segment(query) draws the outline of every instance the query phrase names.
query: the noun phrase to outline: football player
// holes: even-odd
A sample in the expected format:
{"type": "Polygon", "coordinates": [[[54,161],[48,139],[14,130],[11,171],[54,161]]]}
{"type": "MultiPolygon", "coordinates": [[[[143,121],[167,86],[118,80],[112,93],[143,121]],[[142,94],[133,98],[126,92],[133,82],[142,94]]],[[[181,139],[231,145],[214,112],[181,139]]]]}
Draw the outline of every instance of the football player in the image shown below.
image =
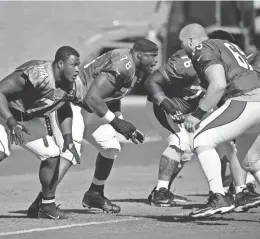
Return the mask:
{"type": "MultiPolygon", "coordinates": [[[[225,40],[213,39],[209,39],[204,28],[198,24],[191,24],[184,27],[180,32],[179,37],[182,47],[191,58],[194,67],[201,81],[201,85],[207,90],[205,95],[201,100],[197,109],[186,118],[184,123],[186,129],[190,132],[194,132],[193,142],[193,146],[209,184],[210,190],[209,202],[201,209],[192,212],[190,216],[195,217],[199,217],[212,215],[218,212],[223,213],[230,212],[234,207],[225,195],[222,183],[220,158],[215,149],[217,145],[237,138],[248,130],[254,127],[255,133],[259,128],[260,113],[256,109],[260,107],[260,83],[257,76],[248,63],[245,55],[241,49],[236,45],[225,40]],[[221,100],[222,104],[217,110],[215,108],[221,100]],[[212,109],[215,109],[209,116],[205,117],[212,109]]],[[[260,161],[258,156],[259,152],[254,151],[254,156],[241,159],[241,166],[247,171],[251,172],[259,183],[260,171],[260,161]]]]}
{"type": "MultiPolygon", "coordinates": [[[[117,137],[117,132],[136,143],[142,143],[144,140],[144,135],[131,123],[122,118],[120,99],[127,95],[140,79],[138,73],[144,73],[145,75],[150,74],[157,61],[158,48],[156,44],[146,39],[140,39],[134,44],[132,49],[116,49],[108,52],[97,58],[89,64],[85,65],[81,70],[81,77],[87,86],[87,90],[85,98],[78,105],[83,108],[82,112],[84,120],[85,128],[84,138],[98,150],[98,154],[96,160],[96,166],[93,179],[88,191],[85,192],[82,202],[84,207],[101,209],[106,212],[117,213],[122,209],[104,196],[104,188],[106,181],[109,176],[113,166],[114,160],[118,158],[121,150],[121,147],[117,137]]],[[[36,212],[38,209],[41,198],[40,194],[30,208],[36,212]]],[[[62,174],[58,177],[63,178],[62,174]]]]}
{"type": "MultiPolygon", "coordinates": [[[[187,114],[195,110],[200,100],[205,95],[204,91],[200,86],[200,82],[188,56],[183,49],[175,53],[168,61],[165,65],[160,68],[148,77],[145,82],[145,86],[149,94],[147,105],[149,117],[156,128],[163,138],[167,140],[168,146],[163,153],[159,165],[158,183],[148,198],[150,203],[157,206],[173,206],[177,203],[187,202],[188,200],[182,196],[174,195],[169,191],[172,182],[183,166],[185,162],[189,161],[192,155],[190,148],[189,136],[186,130],[181,127],[174,118],[179,111],[182,114],[187,114]]],[[[221,162],[224,169],[226,161],[230,162],[230,166],[234,176],[237,193],[241,192],[243,188],[246,188],[246,183],[241,181],[245,176],[245,172],[240,166],[236,156],[236,149],[233,142],[222,144],[218,148],[218,152],[222,158],[221,162]]],[[[254,201],[259,203],[259,194],[256,198],[251,195],[245,194],[242,200],[236,203],[236,208],[240,210],[245,208],[254,201]]],[[[230,182],[225,177],[225,173],[223,173],[223,179],[229,188],[230,182]]]]}
{"type": "Polygon", "coordinates": [[[79,161],[79,155],[73,142],[72,129],[72,111],[69,103],[77,99],[81,101],[84,96],[75,91],[77,87],[75,81],[79,73],[80,55],[74,48],[67,46],[63,46],[57,50],[54,61],[43,61],[35,60],[27,62],[19,67],[12,73],[3,79],[0,83],[0,141],[0,161],[10,155],[10,144],[14,143],[21,146],[33,153],[42,160],[40,167],[39,176],[42,187],[42,203],[36,216],[40,218],[46,218],[57,219],[63,216],[55,205],[55,193],[57,185],[57,176],[59,172],[59,166],[69,161],[79,161]],[[54,114],[57,116],[62,135],[62,141],[60,145],[57,144],[55,138],[52,128],[52,124],[57,123],[55,118],[53,118],[54,114]]]}

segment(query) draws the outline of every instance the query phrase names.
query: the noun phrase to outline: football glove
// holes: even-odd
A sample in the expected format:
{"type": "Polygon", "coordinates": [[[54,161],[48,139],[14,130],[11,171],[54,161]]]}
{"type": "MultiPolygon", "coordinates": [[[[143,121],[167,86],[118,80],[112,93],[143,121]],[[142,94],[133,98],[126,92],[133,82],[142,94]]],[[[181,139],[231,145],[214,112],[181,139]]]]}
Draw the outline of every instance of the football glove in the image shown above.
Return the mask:
{"type": "Polygon", "coordinates": [[[185,117],[186,116],[179,111],[176,111],[174,115],[169,114],[171,115],[170,116],[172,119],[174,123],[180,124],[184,123],[185,117]]]}
{"type": "Polygon", "coordinates": [[[6,122],[7,127],[8,126],[10,133],[10,140],[11,144],[15,143],[17,145],[22,145],[24,142],[24,137],[23,132],[29,135],[30,135],[30,133],[28,129],[23,125],[17,122],[14,118],[15,117],[9,117],[6,122]]]}
{"type": "Polygon", "coordinates": [[[141,132],[137,130],[135,126],[131,123],[122,119],[120,119],[117,117],[115,117],[110,123],[113,128],[119,133],[122,134],[127,140],[131,139],[136,145],[138,142],[138,140],[141,144],[144,140],[144,136],[141,132]]]}

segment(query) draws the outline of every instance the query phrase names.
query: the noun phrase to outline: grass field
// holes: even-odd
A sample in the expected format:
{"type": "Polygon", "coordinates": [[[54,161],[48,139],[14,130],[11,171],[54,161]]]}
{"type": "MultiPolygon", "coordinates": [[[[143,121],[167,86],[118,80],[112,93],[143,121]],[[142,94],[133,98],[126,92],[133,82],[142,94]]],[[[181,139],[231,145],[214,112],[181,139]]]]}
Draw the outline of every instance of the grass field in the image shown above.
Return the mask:
{"type": "MultiPolygon", "coordinates": [[[[39,163],[31,154],[23,150],[14,150],[12,156],[1,163],[0,172],[1,187],[0,200],[0,238],[10,238],[43,239],[47,238],[68,239],[92,238],[135,239],[179,238],[186,239],[217,239],[221,238],[238,239],[258,239],[260,232],[259,209],[254,209],[246,213],[236,213],[199,220],[190,220],[187,215],[194,208],[200,207],[207,199],[208,188],[201,170],[196,160],[189,162],[179,176],[174,185],[177,194],[185,195],[194,201],[189,204],[172,208],[158,208],[147,205],[147,197],[156,182],[158,167],[158,159],[165,145],[162,141],[151,141],[139,146],[127,143],[122,144],[123,151],[120,158],[116,163],[106,188],[106,195],[120,205],[122,209],[121,213],[117,215],[106,214],[95,210],[86,210],[82,208],[81,202],[84,192],[88,189],[93,175],[94,159],[97,152],[89,145],[84,145],[81,165],[73,168],[66,176],[59,187],[56,200],[69,215],[69,219],[57,221],[26,218],[26,210],[40,188],[37,175],[39,163]]],[[[88,37],[97,32],[99,27],[110,22],[115,19],[133,20],[146,20],[151,14],[154,3],[141,2],[30,2],[0,2],[0,49],[2,56],[0,76],[2,77],[12,69],[24,61],[32,58],[51,59],[56,48],[64,44],[69,44],[84,49],[78,38],[81,34],[88,37]]],[[[158,139],[144,112],[144,105],[134,106],[124,104],[125,117],[137,125],[148,137],[158,139]]]]}

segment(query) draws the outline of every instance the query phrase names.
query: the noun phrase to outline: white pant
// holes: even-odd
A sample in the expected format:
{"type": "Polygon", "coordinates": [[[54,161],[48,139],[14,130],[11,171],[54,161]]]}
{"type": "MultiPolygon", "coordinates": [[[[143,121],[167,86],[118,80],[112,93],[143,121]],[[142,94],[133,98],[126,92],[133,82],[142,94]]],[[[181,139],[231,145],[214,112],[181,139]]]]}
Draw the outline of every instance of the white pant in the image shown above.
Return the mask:
{"type": "Polygon", "coordinates": [[[194,148],[201,146],[210,146],[215,147],[220,144],[236,138],[237,153],[240,163],[244,170],[254,173],[260,170],[260,109],[260,102],[248,102],[229,100],[228,101],[204,120],[201,123],[199,127],[194,134],[194,148]]]}
{"type": "Polygon", "coordinates": [[[174,146],[184,152],[183,156],[184,156],[182,160],[186,161],[190,159],[193,154],[193,153],[190,146],[191,146],[190,141],[191,137],[188,131],[183,127],[173,122],[173,121],[170,116],[166,115],[168,114],[163,114],[161,119],[159,119],[161,122],[164,121],[163,124],[167,125],[168,128],[165,128],[158,120],[155,115],[153,108],[153,103],[147,100],[146,107],[148,116],[151,122],[157,131],[163,139],[167,142],[168,146],[174,146]],[[174,132],[176,133],[171,133],[174,132]]]}
{"type": "MultiPolygon", "coordinates": [[[[36,118],[26,122],[20,122],[30,131],[31,135],[24,134],[25,138],[25,143],[22,147],[36,155],[39,159],[44,160],[52,157],[56,157],[60,155],[65,158],[72,162],[72,164],[76,164],[75,159],[69,150],[62,152],[63,144],[63,138],[58,125],[56,117],[56,112],[52,112],[50,116],[51,123],[54,136],[47,135],[47,131],[44,118],[36,118]]],[[[72,131],[74,143],[80,155],[81,144],[83,136],[84,124],[80,108],[76,106],[72,105],[73,115],[73,120],[72,131]]],[[[4,152],[8,156],[10,155],[10,151],[9,132],[5,123],[1,118],[0,131],[0,151],[4,152]]]]}
{"type": "MultiPolygon", "coordinates": [[[[154,113],[153,107],[153,103],[149,101],[147,101],[146,106],[148,116],[157,131],[163,139],[167,142],[168,146],[174,146],[183,151],[182,161],[186,161],[190,160],[193,154],[193,149],[192,144],[193,134],[189,133],[185,128],[173,122],[173,121],[170,116],[168,116],[165,112],[164,116],[162,115],[167,122],[169,128],[170,126],[171,130],[171,131],[170,130],[161,125],[161,124],[156,117],[154,113]],[[171,133],[171,132],[172,131],[176,132],[175,133],[171,133]]],[[[231,142],[225,142],[217,147],[216,149],[222,159],[225,155],[226,155],[229,161],[231,157],[229,157],[232,153],[236,151],[236,149],[235,145],[231,142]]]]}
{"type": "MultiPolygon", "coordinates": [[[[110,124],[106,123],[103,119],[99,117],[95,114],[94,113],[90,113],[84,110],[82,110],[82,114],[84,119],[85,127],[84,138],[98,150],[101,154],[102,155],[107,158],[116,159],[118,155],[118,154],[121,150],[121,147],[119,141],[117,137],[118,135],[116,131],[110,124]]],[[[122,118],[121,112],[115,112],[115,115],[120,117],[118,118],[122,118]]]]}

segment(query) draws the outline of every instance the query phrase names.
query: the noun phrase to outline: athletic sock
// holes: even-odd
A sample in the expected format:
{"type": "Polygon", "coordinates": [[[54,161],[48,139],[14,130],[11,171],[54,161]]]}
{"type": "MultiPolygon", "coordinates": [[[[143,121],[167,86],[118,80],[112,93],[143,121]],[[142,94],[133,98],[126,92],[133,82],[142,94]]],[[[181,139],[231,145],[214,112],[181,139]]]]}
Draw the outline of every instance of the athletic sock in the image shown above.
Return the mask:
{"type": "Polygon", "coordinates": [[[209,185],[210,190],[214,193],[219,193],[223,195],[225,195],[221,176],[221,164],[219,156],[215,149],[211,149],[202,152],[198,154],[198,158],[209,185]]]}

